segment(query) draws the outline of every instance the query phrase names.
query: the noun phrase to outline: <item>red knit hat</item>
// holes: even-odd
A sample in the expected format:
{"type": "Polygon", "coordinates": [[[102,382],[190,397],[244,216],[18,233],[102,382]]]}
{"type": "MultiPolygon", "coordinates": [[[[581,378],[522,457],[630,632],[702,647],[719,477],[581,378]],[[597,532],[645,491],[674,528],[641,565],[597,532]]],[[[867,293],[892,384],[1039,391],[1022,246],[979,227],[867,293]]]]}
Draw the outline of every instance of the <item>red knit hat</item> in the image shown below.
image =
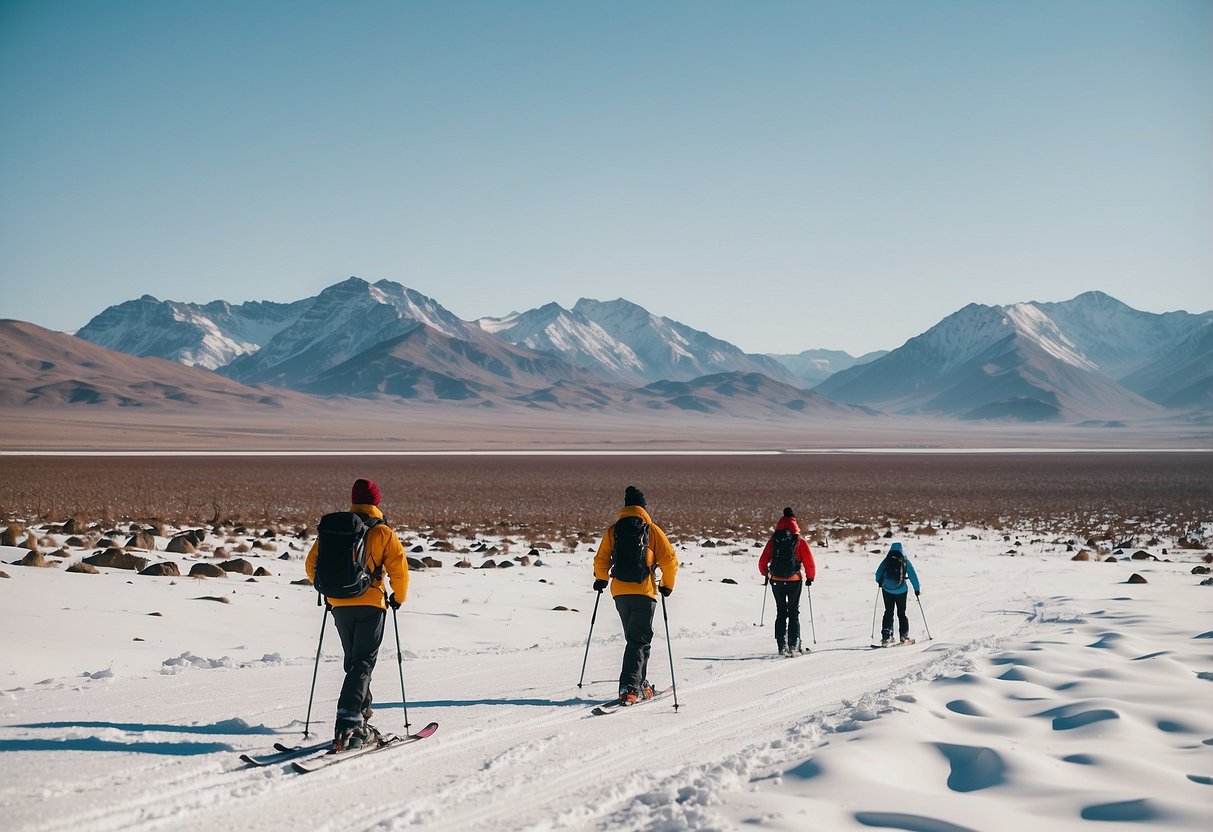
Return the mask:
{"type": "Polygon", "coordinates": [[[379,505],[381,498],[380,488],[372,481],[365,479],[357,479],[353,485],[351,493],[351,501],[353,504],[374,505],[379,505]]]}

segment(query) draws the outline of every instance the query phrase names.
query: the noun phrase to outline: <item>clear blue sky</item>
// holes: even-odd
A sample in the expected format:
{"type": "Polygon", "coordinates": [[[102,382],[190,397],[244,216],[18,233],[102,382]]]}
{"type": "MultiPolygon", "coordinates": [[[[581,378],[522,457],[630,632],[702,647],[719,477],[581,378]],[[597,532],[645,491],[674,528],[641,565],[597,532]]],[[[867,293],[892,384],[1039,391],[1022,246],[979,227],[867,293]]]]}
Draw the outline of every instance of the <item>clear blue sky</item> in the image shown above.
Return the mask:
{"type": "Polygon", "coordinates": [[[852,2],[659,2],[242,2],[0,0],[0,315],[72,331],[106,306],[147,293],[171,300],[295,300],[351,275],[395,280],[432,296],[465,319],[587,297],[624,297],[756,352],[892,349],[967,303],[1063,300],[1094,288],[1148,311],[1213,309],[1213,2],[1206,0],[1015,0],[852,2]]]}

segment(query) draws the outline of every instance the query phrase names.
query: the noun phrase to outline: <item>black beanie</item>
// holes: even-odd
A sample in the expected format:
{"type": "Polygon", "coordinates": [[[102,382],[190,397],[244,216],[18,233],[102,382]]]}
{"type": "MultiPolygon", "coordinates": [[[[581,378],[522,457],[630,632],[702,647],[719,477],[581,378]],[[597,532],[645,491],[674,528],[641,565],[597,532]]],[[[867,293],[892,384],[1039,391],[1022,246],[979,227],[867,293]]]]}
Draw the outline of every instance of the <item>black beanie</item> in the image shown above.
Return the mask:
{"type": "Polygon", "coordinates": [[[646,503],[644,493],[634,486],[629,485],[625,490],[624,506],[634,506],[645,507],[646,503]]]}
{"type": "Polygon", "coordinates": [[[793,510],[789,507],[785,507],[783,510],[783,517],[795,517],[793,510]]]}

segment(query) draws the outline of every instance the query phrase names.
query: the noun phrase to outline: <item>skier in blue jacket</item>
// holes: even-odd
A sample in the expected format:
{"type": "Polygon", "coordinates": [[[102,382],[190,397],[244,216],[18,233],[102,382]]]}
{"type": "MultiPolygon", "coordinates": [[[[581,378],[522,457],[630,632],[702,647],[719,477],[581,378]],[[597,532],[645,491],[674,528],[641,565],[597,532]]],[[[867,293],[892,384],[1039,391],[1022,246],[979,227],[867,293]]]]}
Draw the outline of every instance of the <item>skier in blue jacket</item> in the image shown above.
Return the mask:
{"type": "Polygon", "coordinates": [[[916,598],[921,594],[919,579],[913,566],[906,555],[900,542],[893,542],[885,558],[875,572],[875,581],[881,587],[884,601],[884,615],[882,621],[882,637],[881,646],[886,647],[893,643],[893,612],[897,611],[900,635],[900,644],[913,643],[909,636],[909,623],[906,611],[908,596],[907,578],[913,585],[916,598]]]}

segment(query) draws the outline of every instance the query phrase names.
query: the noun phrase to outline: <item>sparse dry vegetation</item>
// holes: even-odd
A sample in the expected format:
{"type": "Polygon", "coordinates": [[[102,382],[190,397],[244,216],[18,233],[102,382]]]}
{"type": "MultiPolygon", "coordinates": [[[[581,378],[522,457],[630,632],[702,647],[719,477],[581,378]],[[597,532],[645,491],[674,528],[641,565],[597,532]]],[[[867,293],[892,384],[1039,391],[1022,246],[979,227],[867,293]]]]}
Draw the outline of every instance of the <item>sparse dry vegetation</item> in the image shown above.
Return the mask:
{"type": "Polygon", "coordinates": [[[104,458],[5,458],[0,461],[0,519],[63,523],[69,518],[99,518],[106,533],[116,524],[163,535],[167,524],[196,525],[219,517],[227,543],[240,553],[250,551],[248,539],[287,528],[311,528],[322,514],[342,508],[352,481],[362,475],[376,480],[384,494],[383,511],[394,526],[428,534],[434,542],[486,532],[532,543],[551,541],[569,551],[592,545],[622,504],[623,487],[633,483],[645,491],[653,517],[676,542],[766,538],[784,505],[792,505],[806,534],[859,545],[885,534],[931,534],[961,525],[995,531],[1030,529],[1032,535],[1118,543],[1155,537],[1182,538],[1193,549],[1208,545],[1197,531],[1210,521],[1213,469],[1207,454],[1082,454],[928,455],[793,455],[750,457],[534,457],[166,458],[126,459],[121,467],[104,458]]]}

